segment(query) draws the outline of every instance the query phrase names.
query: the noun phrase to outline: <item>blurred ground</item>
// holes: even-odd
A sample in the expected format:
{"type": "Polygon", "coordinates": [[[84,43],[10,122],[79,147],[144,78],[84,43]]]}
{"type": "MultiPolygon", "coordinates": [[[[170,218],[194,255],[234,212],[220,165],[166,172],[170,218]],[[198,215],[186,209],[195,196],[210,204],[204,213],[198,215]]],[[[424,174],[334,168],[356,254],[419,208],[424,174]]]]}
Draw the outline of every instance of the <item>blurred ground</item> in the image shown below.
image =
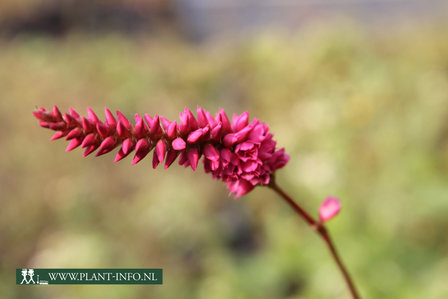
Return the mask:
{"type": "Polygon", "coordinates": [[[83,158],[80,150],[65,154],[66,141],[48,141],[52,133],[39,127],[31,112],[35,106],[69,108],[84,111],[87,105],[100,112],[106,105],[112,110],[119,109],[130,117],[135,113],[158,113],[174,120],[186,105],[192,109],[199,105],[213,112],[222,107],[229,113],[249,110],[252,115],[269,124],[280,146],[284,146],[291,157],[290,163],[278,173],[278,183],[312,212],[327,195],[339,196],[343,204],[343,212],[328,225],[337,245],[364,298],[444,298],[448,296],[447,221],[448,201],[448,28],[443,24],[414,27],[380,36],[344,23],[312,27],[293,34],[266,33],[236,44],[193,45],[173,36],[162,35],[132,38],[111,32],[94,37],[75,31],[57,39],[39,35],[20,35],[0,41],[0,191],[0,295],[4,298],[349,298],[345,286],[324,245],[284,203],[268,189],[260,188],[235,201],[229,199],[224,185],[203,173],[177,167],[153,170],[147,159],[133,167],[129,158],[117,164],[113,163],[113,155],[83,158]],[[26,266],[39,268],[88,267],[160,267],[164,269],[164,286],[68,286],[24,287],[13,284],[14,269],[26,266]]]}

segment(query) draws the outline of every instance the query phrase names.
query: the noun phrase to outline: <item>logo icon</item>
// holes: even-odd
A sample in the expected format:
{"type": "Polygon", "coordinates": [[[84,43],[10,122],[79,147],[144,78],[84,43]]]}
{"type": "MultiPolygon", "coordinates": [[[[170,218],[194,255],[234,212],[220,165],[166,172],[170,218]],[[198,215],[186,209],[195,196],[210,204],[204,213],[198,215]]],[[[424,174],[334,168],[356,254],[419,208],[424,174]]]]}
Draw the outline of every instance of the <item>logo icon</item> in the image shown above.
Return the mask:
{"type": "Polygon", "coordinates": [[[16,284],[26,286],[56,284],[163,284],[163,269],[133,268],[102,268],[98,269],[84,268],[70,268],[66,269],[54,268],[16,268],[16,284]]]}
{"type": "MultiPolygon", "coordinates": [[[[25,268],[21,270],[21,275],[22,273],[23,278],[20,284],[36,284],[33,277],[34,277],[34,269],[27,269],[25,268]],[[27,276],[29,276],[28,280],[27,277],[27,276]]],[[[37,279],[39,278],[37,275],[37,279]]]]}

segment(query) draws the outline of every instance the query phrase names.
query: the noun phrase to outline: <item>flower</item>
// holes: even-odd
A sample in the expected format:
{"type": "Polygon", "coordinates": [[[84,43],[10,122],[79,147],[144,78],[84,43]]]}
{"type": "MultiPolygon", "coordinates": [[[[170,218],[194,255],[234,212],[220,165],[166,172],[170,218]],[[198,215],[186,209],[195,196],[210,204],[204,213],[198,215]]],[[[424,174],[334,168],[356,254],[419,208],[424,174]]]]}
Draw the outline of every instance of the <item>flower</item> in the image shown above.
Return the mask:
{"type": "Polygon", "coordinates": [[[164,162],[166,170],[179,156],[178,163],[196,170],[200,156],[205,156],[203,160],[205,171],[212,174],[214,178],[224,181],[227,185],[230,193],[235,193],[235,198],[242,196],[252,190],[255,186],[268,184],[272,173],[285,165],[290,159],[283,149],[276,150],[276,143],[267,125],[255,119],[249,124],[249,113],[245,112],[240,115],[234,115],[231,123],[222,108],[214,117],[207,111],[198,106],[196,119],[189,109],[185,108],[184,112],[180,112],[180,122],[172,121],[156,114],[153,118],[147,114],[142,117],[135,113],[135,126],[118,110],[115,117],[106,107],[105,112],[106,119],[103,123],[91,108],[87,108],[88,117],[83,117],[71,108],[63,115],[55,105],[51,111],[41,108],[33,112],[34,116],[39,119],[40,126],[56,131],[51,140],[58,139],[64,137],[70,142],[66,149],[67,152],[79,147],[85,148],[84,157],[96,151],[96,157],[105,154],[120,146],[114,161],[118,162],[132,152],[136,152],[131,164],[136,164],[144,158],[154,149],[152,162],[153,168],[164,162]]]}
{"type": "Polygon", "coordinates": [[[319,216],[322,222],[325,222],[331,219],[336,216],[339,212],[341,208],[341,204],[338,198],[330,196],[326,198],[326,199],[321,205],[319,209],[319,216]]]}

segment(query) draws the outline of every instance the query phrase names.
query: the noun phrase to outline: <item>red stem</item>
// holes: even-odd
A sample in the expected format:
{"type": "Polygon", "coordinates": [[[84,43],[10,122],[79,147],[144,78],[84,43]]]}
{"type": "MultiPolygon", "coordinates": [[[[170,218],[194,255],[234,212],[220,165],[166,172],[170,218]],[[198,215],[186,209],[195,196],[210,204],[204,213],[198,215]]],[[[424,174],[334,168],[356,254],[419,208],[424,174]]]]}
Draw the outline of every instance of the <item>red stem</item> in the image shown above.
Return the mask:
{"type": "Polygon", "coordinates": [[[360,297],[351,278],[338,253],[331,238],[329,233],[323,223],[314,219],[310,214],[301,207],[288,195],[276,184],[274,176],[272,176],[270,182],[268,186],[280,195],[297,213],[310,225],[313,230],[319,234],[328,247],[330,251],[333,258],[342,274],[351,294],[353,299],[360,299],[360,297]]]}

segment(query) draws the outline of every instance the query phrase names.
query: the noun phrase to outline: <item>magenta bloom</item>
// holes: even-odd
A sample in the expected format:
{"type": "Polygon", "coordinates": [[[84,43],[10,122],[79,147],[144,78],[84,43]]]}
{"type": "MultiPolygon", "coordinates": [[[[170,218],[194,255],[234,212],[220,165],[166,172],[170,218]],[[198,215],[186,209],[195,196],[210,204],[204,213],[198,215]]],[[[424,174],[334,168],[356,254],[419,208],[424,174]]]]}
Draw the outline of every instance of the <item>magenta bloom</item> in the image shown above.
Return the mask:
{"type": "Polygon", "coordinates": [[[325,222],[331,219],[336,216],[339,212],[341,208],[341,204],[338,198],[330,196],[326,198],[326,199],[321,205],[319,209],[319,215],[322,222],[325,222]]]}
{"type": "Polygon", "coordinates": [[[136,164],[150,153],[154,148],[152,164],[154,169],[164,161],[166,170],[179,156],[179,164],[196,169],[199,159],[203,155],[204,170],[215,178],[226,182],[230,193],[236,193],[235,198],[242,196],[252,190],[255,186],[269,184],[271,173],[284,166],[290,159],[283,149],[275,150],[276,143],[272,138],[267,125],[255,119],[249,125],[249,115],[247,111],[239,115],[234,115],[231,123],[222,108],[214,117],[207,111],[198,106],[196,119],[187,107],[184,112],[180,112],[180,122],[170,121],[156,114],[153,118],[147,114],[142,117],[135,113],[135,126],[118,110],[116,119],[106,107],[105,111],[106,121],[102,122],[91,109],[87,108],[88,118],[82,117],[72,109],[63,115],[55,105],[51,112],[41,108],[33,112],[42,127],[49,128],[56,131],[51,140],[66,137],[70,142],[65,151],[70,151],[80,146],[85,149],[84,157],[97,150],[96,157],[112,151],[116,147],[121,146],[115,158],[116,163],[134,151],[135,153],[132,164],[136,164]]]}

